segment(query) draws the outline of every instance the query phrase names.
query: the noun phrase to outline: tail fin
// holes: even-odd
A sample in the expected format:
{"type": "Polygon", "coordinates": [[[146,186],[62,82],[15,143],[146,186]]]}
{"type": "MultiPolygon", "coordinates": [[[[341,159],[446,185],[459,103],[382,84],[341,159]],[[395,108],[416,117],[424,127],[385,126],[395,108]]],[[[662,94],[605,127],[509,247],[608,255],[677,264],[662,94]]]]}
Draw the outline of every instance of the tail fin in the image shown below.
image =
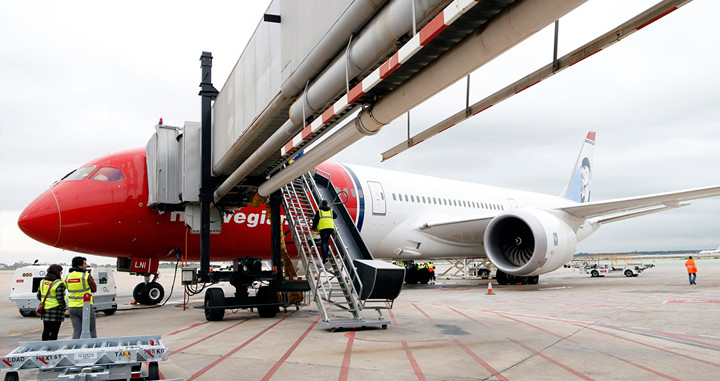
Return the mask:
{"type": "Polygon", "coordinates": [[[591,163],[593,159],[596,132],[589,131],[582,146],[580,153],[574,167],[571,177],[562,194],[561,197],[574,201],[582,203],[590,201],[590,189],[592,176],[591,163]]]}

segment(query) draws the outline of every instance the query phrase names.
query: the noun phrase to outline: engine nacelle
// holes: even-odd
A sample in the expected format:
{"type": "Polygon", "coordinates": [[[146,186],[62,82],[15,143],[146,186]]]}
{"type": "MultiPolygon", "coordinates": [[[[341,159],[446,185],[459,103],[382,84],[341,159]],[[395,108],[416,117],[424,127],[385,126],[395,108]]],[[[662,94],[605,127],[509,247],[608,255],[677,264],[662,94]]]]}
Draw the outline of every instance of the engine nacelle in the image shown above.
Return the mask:
{"type": "Polygon", "coordinates": [[[532,276],[550,272],[559,268],[571,260],[575,252],[577,244],[577,237],[570,225],[559,216],[550,212],[531,209],[518,209],[505,212],[497,216],[489,223],[484,235],[485,251],[490,261],[499,269],[508,274],[520,276],[532,276]]]}

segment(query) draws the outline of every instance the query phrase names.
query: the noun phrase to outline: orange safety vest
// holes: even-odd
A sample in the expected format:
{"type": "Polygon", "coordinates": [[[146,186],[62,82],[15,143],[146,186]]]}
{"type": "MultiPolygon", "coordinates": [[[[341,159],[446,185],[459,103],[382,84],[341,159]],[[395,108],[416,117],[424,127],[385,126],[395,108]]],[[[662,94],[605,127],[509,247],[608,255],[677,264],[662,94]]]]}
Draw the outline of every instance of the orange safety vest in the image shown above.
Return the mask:
{"type": "Polygon", "coordinates": [[[697,272],[697,268],[693,259],[688,259],[690,260],[686,261],[685,265],[687,268],[688,273],[695,273],[697,272]]]}

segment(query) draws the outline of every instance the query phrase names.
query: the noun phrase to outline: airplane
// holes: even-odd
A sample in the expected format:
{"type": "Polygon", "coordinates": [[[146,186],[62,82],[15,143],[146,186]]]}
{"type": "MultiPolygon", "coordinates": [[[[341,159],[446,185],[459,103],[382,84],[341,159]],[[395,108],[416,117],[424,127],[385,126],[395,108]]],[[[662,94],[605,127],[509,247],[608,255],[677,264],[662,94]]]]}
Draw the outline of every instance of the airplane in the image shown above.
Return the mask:
{"type": "Polygon", "coordinates": [[[713,250],[704,250],[699,252],[698,255],[701,256],[716,256],[720,255],[720,245],[717,249],[713,250]]]}
{"type": "MultiPolygon", "coordinates": [[[[335,187],[346,192],[348,196],[344,203],[374,258],[406,261],[448,258],[473,258],[486,257],[498,268],[497,283],[538,283],[539,275],[556,270],[572,260],[577,244],[604,224],[687,205],[680,202],[720,195],[720,185],[603,201],[590,201],[595,132],[587,132],[569,181],[561,195],[555,196],[406,173],[331,162],[323,162],[316,169],[329,174],[335,187]]],[[[157,281],[157,267],[144,268],[146,261],[173,260],[178,248],[192,261],[200,258],[199,235],[190,234],[182,212],[156,210],[148,207],[148,186],[145,148],[138,148],[105,156],[89,161],[55,183],[24,209],[17,223],[25,234],[38,241],[65,250],[118,258],[119,268],[121,261],[132,261],[131,271],[140,262],[142,268],[133,272],[146,277],[134,290],[135,299],[146,304],[157,304],[165,292],[157,281]]],[[[222,232],[211,236],[212,261],[223,261],[245,256],[270,259],[270,218],[264,207],[247,207],[224,213],[222,232]]],[[[288,249],[291,256],[297,256],[297,252],[291,244],[288,249]]]]}

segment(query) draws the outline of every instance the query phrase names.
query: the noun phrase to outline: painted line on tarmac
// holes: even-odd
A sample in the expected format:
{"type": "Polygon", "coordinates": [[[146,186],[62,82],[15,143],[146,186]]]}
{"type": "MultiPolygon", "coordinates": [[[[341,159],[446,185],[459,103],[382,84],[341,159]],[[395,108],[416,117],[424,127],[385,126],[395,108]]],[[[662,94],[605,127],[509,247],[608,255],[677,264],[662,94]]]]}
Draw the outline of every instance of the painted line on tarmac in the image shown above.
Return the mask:
{"type": "Polygon", "coordinates": [[[186,346],[176,350],[168,353],[168,356],[175,354],[195,345],[199,343],[217,335],[232,328],[233,328],[250,320],[251,319],[247,318],[243,320],[223,329],[204,338],[194,342],[186,346]]]}
{"type": "Polygon", "coordinates": [[[316,325],[320,321],[321,317],[318,317],[306,330],[296,341],[280,359],[275,364],[262,379],[264,381],[269,380],[275,373],[285,362],[289,357],[297,348],[299,345],[306,337],[316,325]]]}
{"type": "Polygon", "coordinates": [[[509,340],[531,352],[562,368],[576,376],[585,380],[594,381],[594,379],[589,377],[550,357],[517,341],[510,338],[509,340]]]}
{"type": "MultiPolygon", "coordinates": [[[[649,372],[667,379],[675,381],[681,381],[668,375],[633,362],[604,351],[594,348],[588,348],[601,354],[603,354],[621,361],[638,368],[649,372]]],[[[512,318],[503,314],[495,312],[498,315],[504,318],[518,322],[526,325],[548,334],[550,335],[575,344],[581,344],[581,343],[571,338],[572,334],[567,336],[563,336],[549,331],[529,323],[522,321],[518,319],[512,318]]]]}
{"type": "Polygon", "coordinates": [[[209,321],[204,321],[206,322],[196,323],[192,324],[186,328],[181,329],[170,333],[167,335],[175,335],[179,333],[205,324],[209,323],[209,321]]]}
{"type": "Polygon", "coordinates": [[[407,341],[401,339],[401,343],[405,351],[412,368],[416,375],[419,381],[427,381],[423,373],[414,357],[410,348],[407,341]]]}
{"type": "Polygon", "coordinates": [[[394,313],[393,314],[392,310],[388,310],[392,322],[395,327],[399,327],[398,326],[394,313]]]}
{"type": "Polygon", "coordinates": [[[456,313],[480,325],[485,328],[489,328],[487,329],[491,328],[489,327],[480,321],[473,318],[449,306],[447,306],[447,308],[456,313]]]}
{"type": "Polygon", "coordinates": [[[339,377],[339,381],[347,381],[349,373],[350,365],[351,354],[356,332],[352,331],[344,335],[348,338],[348,342],[346,347],[344,356],[339,377]]]}
{"type": "Polygon", "coordinates": [[[287,316],[281,319],[264,329],[260,332],[242,344],[205,367],[191,376],[187,381],[191,381],[196,379],[201,376],[205,373],[210,370],[221,362],[228,358],[265,333],[293,315],[296,312],[294,311],[287,316]]]}
{"type": "Polygon", "coordinates": [[[458,339],[453,339],[453,342],[466,352],[468,355],[485,368],[493,376],[500,380],[505,381],[510,381],[503,376],[495,369],[481,358],[469,348],[458,339]]]}
{"type": "Polygon", "coordinates": [[[411,303],[412,306],[416,309],[429,320],[434,324],[437,324],[435,320],[422,310],[414,303],[411,303]]]}

